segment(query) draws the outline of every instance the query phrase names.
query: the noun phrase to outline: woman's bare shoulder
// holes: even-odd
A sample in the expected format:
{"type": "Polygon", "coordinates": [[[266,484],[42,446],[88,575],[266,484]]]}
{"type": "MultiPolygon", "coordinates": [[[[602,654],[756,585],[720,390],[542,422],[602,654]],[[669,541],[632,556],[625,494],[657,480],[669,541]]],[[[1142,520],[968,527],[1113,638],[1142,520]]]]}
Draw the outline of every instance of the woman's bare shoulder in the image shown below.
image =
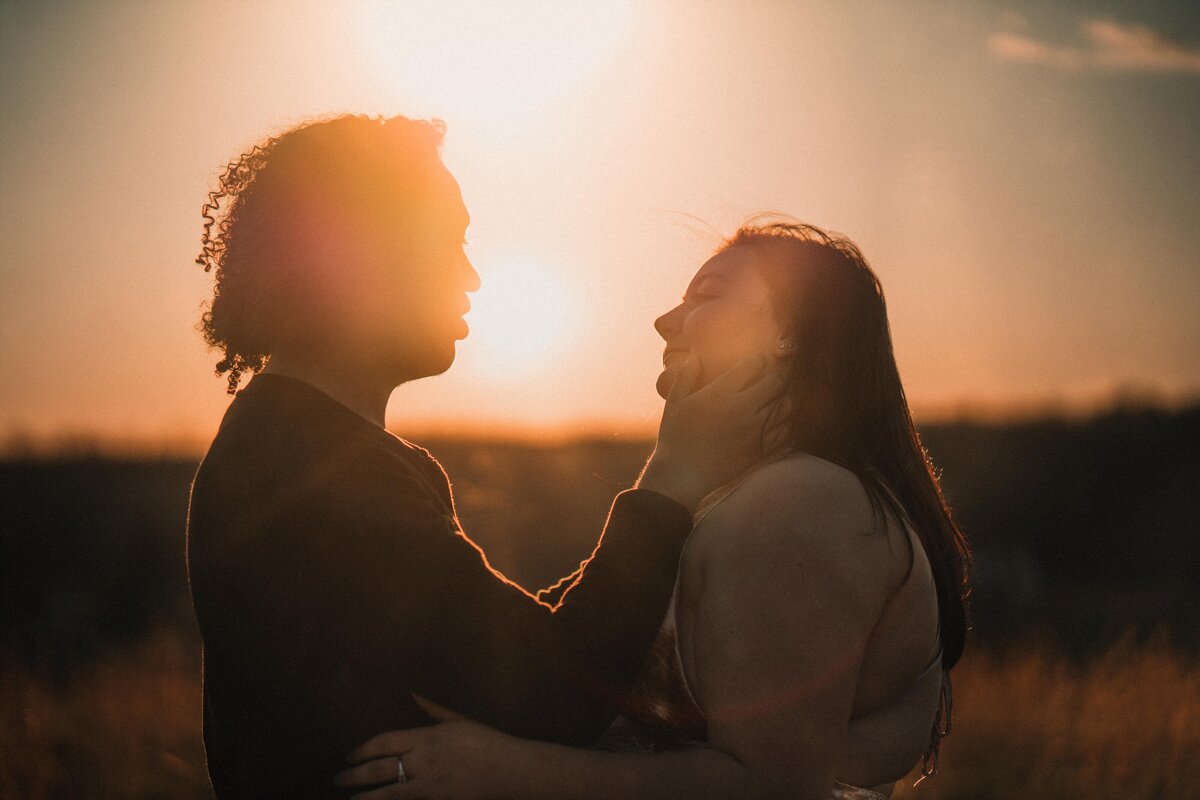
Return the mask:
{"type": "Polygon", "coordinates": [[[807,454],[796,454],[759,468],[708,514],[695,531],[688,545],[688,557],[725,565],[741,565],[749,569],[762,569],[770,563],[805,563],[825,574],[849,582],[883,586],[891,583],[893,553],[886,536],[871,535],[878,530],[879,519],[859,478],[852,472],[829,461],[807,454]]]}
{"type": "Polygon", "coordinates": [[[750,493],[778,492],[785,489],[778,497],[786,500],[790,495],[803,502],[821,498],[845,504],[858,502],[867,503],[867,497],[860,480],[854,473],[835,463],[811,454],[801,452],[792,454],[764,465],[750,474],[740,488],[750,493]]]}
{"type": "Polygon", "coordinates": [[[869,529],[873,519],[871,503],[861,482],[852,472],[829,461],[806,454],[795,454],[758,468],[708,514],[698,528],[722,533],[737,530],[754,539],[779,535],[793,536],[804,531],[832,528],[844,531],[869,529]]]}

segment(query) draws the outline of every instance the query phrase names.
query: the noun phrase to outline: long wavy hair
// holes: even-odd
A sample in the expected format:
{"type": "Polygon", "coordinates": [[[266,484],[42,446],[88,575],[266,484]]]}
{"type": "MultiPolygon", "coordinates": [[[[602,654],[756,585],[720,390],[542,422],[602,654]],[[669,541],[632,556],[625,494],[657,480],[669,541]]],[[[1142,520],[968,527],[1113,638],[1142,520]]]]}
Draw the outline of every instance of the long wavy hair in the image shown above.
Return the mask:
{"type": "Polygon", "coordinates": [[[943,701],[945,725],[941,708],[921,772],[927,775],[936,769],[937,743],[949,730],[948,672],[963,654],[968,623],[970,551],[965,537],[943,495],[938,475],[914,425],[895,361],[882,286],[855,243],[809,224],[770,218],[750,220],[723,243],[718,251],[739,247],[770,247],[770,257],[754,260],[770,288],[774,312],[790,332],[797,348],[786,379],[780,427],[783,447],[813,454],[842,466],[858,477],[878,511],[885,509],[914,528],[930,562],[936,587],[944,668],[947,672],[943,701]]]}
{"type": "Polygon", "coordinates": [[[342,220],[363,231],[382,231],[395,224],[395,215],[419,205],[422,185],[430,170],[440,164],[439,147],[445,131],[441,121],[347,115],[307,122],[256,144],[228,164],[203,207],[202,249],[195,262],[215,275],[213,297],[198,326],[208,345],[223,352],[215,373],[227,377],[229,394],[235,393],[243,373],[263,370],[281,330],[298,323],[295,302],[318,277],[304,266],[321,255],[329,240],[321,235],[342,220]]]}

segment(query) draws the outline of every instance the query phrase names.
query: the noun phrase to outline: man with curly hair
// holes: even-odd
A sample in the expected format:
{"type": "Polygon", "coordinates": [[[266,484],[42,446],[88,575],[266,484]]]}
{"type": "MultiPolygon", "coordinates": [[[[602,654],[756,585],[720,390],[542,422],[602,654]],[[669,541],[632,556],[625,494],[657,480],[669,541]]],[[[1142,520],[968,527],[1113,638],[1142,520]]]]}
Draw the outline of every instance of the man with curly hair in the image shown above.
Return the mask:
{"type": "Polygon", "coordinates": [[[765,403],[779,388],[754,364],[744,364],[694,392],[695,368],[669,397],[657,448],[636,488],[617,495],[598,546],[575,573],[549,589],[532,594],[496,572],[459,526],[447,477],[430,453],[384,430],[385,406],[395,386],[446,371],[468,329],[463,318],[479,279],[463,248],[468,216],[457,184],[440,159],[441,123],[345,116],[299,126],[256,146],[229,164],[204,209],[205,227],[199,264],[215,275],[213,300],[200,325],[207,342],[224,353],[217,367],[235,395],[193,483],[188,525],[188,564],[193,602],[204,644],[204,735],[212,784],[219,798],[337,797],[331,778],[355,744],[381,731],[429,723],[414,694],[522,736],[582,745],[600,736],[630,688],[667,609],[683,544],[698,500],[754,462],[765,403]]]}

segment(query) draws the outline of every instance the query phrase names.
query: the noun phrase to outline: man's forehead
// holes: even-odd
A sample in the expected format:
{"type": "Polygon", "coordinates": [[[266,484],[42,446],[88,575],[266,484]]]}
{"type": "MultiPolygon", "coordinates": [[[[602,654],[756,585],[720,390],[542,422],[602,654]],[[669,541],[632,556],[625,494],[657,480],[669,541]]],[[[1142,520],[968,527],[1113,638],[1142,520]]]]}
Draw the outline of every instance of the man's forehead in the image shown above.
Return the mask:
{"type": "Polygon", "coordinates": [[[396,197],[397,202],[391,205],[389,210],[392,220],[408,225],[429,226],[440,229],[455,229],[460,232],[465,230],[470,220],[469,214],[457,185],[448,175],[444,178],[440,177],[427,181],[417,193],[410,192],[407,196],[396,197]]]}
{"type": "Polygon", "coordinates": [[[435,186],[434,193],[436,205],[440,211],[444,211],[448,222],[464,229],[469,225],[470,217],[464,202],[459,184],[450,172],[442,165],[434,182],[435,186]]]}

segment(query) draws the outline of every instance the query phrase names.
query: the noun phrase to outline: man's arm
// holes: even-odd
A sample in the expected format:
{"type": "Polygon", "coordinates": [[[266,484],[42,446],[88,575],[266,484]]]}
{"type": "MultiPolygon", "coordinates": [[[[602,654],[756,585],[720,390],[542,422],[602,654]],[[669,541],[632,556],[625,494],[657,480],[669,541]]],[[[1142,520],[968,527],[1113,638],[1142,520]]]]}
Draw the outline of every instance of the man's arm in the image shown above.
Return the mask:
{"type": "Polygon", "coordinates": [[[669,604],[680,551],[690,528],[690,513],[674,501],[646,490],[622,493],[614,503],[598,549],[561,605],[555,611],[490,572],[478,551],[417,482],[390,483],[390,492],[377,477],[373,483],[354,482],[361,493],[330,492],[308,496],[287,517],[303,528],[304,536],[283,536],[275,556],[284,584],[264,591],[264,601],[277,604],[295,626],[322,629],[337,652],[336,665],[328,668],[349,681],[318,679],[308,703],[316,715],[314,733],[342,756],[364,739],[389,727],[405,727],[425,720],[421,715],[379,724],[378,697],[394,708],[396,694],[418,693],[510,732],[529,737],[584,743],[600,734],[615,714],[611,706],[632,683],[669,604]],[[374,727],[364,731],[361,719],[371,720],[374,727]]]}
{"type": "MultiPolygon", "coordinates": [[[[665,615],[674,587],[680,551],[691,526],[691,513],[673,501],[650,491],[631,490],[616,497],[597,548],[554,607],[536,603],[519,589],[495,579],[482,579],[453,597],[454,623],[438,640],[444,662],[477,665],[464,678],[457,696],[431,694],[430,699],[471,715],[472,706],[504,721],[497,726],[530,737],[588,744],[603,732],[633,685],[665,615]]],[[[477,576],[479,566],[468,562],[448,570],[477,576]]],[[[461,554],[447,554],[457,564],[461,554]]]]}

